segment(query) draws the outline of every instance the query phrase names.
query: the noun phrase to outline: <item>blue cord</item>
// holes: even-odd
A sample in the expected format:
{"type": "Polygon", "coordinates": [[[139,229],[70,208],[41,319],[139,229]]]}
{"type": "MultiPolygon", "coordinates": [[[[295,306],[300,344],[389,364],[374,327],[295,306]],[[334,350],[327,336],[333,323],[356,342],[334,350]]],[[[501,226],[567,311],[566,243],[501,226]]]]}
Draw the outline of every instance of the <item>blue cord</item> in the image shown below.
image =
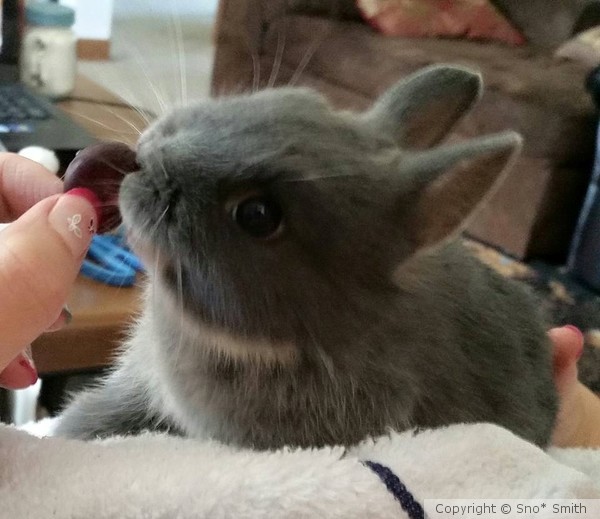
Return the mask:
{"type": "Polygon", "coordinates": [[[393,471],[384,465],[370,461],[364,461],[363,464],[370,468],[382,480],[386,487],[400,503],[403,509],[411,519],[425,519],[424,510],[393,471]]]}

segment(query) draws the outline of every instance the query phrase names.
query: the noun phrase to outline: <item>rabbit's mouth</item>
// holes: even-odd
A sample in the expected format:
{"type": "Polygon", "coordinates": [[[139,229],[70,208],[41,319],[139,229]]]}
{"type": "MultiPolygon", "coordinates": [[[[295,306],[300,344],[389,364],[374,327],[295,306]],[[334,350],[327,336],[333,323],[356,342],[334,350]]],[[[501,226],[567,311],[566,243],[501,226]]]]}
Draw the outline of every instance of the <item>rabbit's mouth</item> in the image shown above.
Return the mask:
{"type": "Polygon", "coordinates": [[[169,179],[160,181],[148,171],[142,170],[129,174],[122,182],[119,193],[119,208],[124,226],[129,238],[129,242],[133,249],[141,255],[146,256],[149,249],[176,250],[176,244],[169,234],[168,222],[171,218],[177,199],[178,187],[169,179]]]}

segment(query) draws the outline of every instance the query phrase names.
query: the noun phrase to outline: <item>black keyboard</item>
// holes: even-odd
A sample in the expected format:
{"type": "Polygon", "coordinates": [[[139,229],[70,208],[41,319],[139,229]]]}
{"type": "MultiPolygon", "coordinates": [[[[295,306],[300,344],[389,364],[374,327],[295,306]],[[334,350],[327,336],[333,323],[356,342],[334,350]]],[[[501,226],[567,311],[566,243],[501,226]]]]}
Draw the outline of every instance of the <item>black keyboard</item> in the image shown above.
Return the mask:
{"type": "Polygon", "coordinates": [[[50,117],[49,112],[31,95],[19,85],[0,85],[0,122],[2,123],[46,119],[50,117]]]}

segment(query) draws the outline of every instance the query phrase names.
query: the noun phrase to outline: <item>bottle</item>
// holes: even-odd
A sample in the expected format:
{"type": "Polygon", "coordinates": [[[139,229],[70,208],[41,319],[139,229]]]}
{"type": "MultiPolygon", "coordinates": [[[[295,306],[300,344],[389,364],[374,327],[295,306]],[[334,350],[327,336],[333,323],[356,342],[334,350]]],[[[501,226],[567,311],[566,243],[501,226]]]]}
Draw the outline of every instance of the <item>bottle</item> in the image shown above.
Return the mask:
{"type": "Polygon", "coordinates": [[[75,13],[73,9],[56,3],[36,2],[31,2],[26,5],[26,29],[22,44],[20,65],[21,81],[35,91],[52,99],[57,99],[67,96],[72,92],[75,83],[77,59],[77,52],[76,47],[77,39],[71,28],[75,19],[75,13]]]}

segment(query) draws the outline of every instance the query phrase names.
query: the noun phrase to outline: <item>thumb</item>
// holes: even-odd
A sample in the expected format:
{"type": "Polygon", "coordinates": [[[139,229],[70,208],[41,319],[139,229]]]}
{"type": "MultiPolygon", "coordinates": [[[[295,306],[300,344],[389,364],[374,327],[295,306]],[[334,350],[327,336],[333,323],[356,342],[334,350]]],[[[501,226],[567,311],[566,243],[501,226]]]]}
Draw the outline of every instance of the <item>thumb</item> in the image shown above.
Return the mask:
{"type": "Polygon", "coordinates": [[[47,329],[58,317],[77,275],[96,228],[98,218],[94,207],[97,200],[91,191],[79,189],[62,195],[56,195],[45,199],[35,205],[0,233],[0,372],[24,348],[47,329]]]}

